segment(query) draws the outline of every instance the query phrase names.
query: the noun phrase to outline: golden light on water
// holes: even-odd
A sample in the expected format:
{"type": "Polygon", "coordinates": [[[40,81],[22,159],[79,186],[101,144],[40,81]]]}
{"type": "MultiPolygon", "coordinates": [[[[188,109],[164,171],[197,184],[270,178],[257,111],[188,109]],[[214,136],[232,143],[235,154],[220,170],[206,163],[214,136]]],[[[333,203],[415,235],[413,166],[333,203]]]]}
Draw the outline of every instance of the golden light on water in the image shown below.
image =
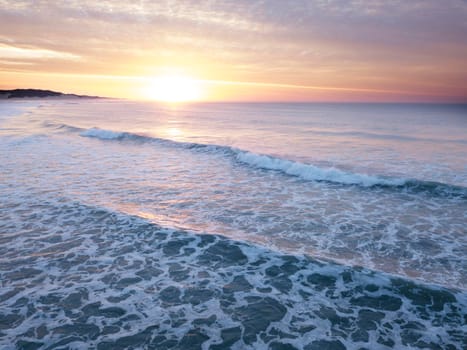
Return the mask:
{"type": "Polygon", "coordinates": [[[200,82],[189,77],[172,75],[158,77],[152,78],[148,84],[144,89],[144,96],[148,99],[164,102],[173,103],[195,101],[199,100],[203,98],[203,90],[200,82]]]}
{"type": "Polygon", "coordinates": [[[183,134],[182,130],[181,130],[178,128],[173,127],[169,127],[168,129],[167,127],[166,133],[170,136],[175,137],[182,136],[183,134]]]}

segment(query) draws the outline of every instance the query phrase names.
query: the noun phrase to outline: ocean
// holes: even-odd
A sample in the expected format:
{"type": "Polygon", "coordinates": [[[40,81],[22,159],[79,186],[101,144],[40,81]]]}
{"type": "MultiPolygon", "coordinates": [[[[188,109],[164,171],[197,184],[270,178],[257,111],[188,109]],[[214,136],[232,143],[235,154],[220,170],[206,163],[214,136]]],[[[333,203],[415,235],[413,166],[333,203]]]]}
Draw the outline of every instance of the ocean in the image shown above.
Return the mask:
{"type": "Polygon", "coordinates": [[[173,105],[110,99],[0,100],[0,349],[308,349],[467,349],[467,105],[409,104],[255,103],[200,103],[173,105]]]}

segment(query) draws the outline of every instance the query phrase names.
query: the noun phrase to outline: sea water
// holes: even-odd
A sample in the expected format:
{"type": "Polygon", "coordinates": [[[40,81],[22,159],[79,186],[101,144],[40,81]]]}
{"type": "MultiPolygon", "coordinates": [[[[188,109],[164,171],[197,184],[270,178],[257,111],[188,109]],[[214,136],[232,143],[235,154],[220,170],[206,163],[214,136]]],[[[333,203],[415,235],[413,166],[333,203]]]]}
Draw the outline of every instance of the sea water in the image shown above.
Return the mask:
{"type": "Polygon", "coordinates": [[[193,349],[462,349],[467,347],[467,105],[226,103],[172,105],[104,99],[0,101],[0,344],[2,348],[193,349]]]}

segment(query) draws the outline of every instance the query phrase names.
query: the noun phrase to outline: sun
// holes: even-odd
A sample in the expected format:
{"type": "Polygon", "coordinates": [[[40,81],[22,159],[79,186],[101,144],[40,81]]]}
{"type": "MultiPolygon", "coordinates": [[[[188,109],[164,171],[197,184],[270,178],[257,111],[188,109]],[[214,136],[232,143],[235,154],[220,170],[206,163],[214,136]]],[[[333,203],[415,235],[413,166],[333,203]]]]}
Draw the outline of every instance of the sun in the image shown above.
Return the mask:
{"type": "Polygon", "coordinates": [[[197,81],[191,78],[182,76],[172,76],[164,76],[153,78],[151,79],[144,92],[147,98],[158,101],[172,103],[195,101],[200,100],[202,96],[202,91],[201,84],[197,81]]]}

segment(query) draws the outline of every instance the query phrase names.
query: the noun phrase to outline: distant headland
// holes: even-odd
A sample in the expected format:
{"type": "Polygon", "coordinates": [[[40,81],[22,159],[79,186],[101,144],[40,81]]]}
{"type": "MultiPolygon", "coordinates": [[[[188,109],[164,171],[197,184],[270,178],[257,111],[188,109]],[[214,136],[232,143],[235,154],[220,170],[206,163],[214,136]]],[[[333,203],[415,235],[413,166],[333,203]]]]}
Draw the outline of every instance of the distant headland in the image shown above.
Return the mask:
{"type": "Polygon", "coordinates": [[[51,98],[49,97],[58,98],[102,98],[97,96],[92,96],[72,94],[65,94],[65,93],[48,90],[34,89],[15,89],[11,90],[0,90],[0,99],[25,98],[51,98]]]}

